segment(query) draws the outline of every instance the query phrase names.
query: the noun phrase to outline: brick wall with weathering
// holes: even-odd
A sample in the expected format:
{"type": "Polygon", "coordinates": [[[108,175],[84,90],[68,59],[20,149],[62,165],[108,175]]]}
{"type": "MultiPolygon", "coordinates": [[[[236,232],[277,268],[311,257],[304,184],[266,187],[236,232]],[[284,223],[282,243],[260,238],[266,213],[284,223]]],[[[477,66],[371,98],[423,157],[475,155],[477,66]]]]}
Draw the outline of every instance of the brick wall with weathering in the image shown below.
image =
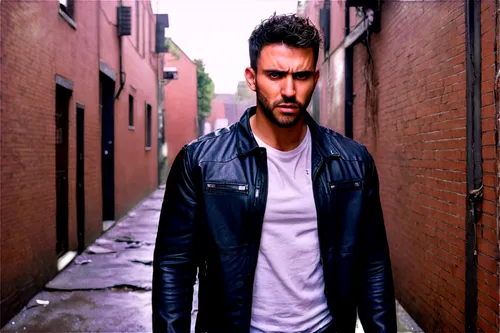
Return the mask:
{"type": "MultiPolygon", "coordinates": [[[[74,82],[74,92],[70,101],[69,116],[68,178],[70,247],[75,248],[76,232],[76,159],[75,102],[85,104],[86,156],[86,216],[88,221],[101,223],[100,166],[100,131],[98,119],[98,77],[97,34],[97,8],[95,2],[87,4],[77,2],[75,10],[78,16],[76,31],[59,15],[59,2],[26,2],[9,1],[1,3],[2,47],[2,127],[1,212],[1,303],[2,325],[57,273],[56,242],[56,192],[55,109],[56,93],[55,73],[74,82]]],[[[89,226],[89,234],[96,231],[89,226]]]]}
{"type": "MultiPolygon", "coordinates": [[[[99,98],[99,57],[119,73],[116,28],[116,1],[101,1],[102,11],[98,7],[98,2],[75,1],[75,29],[59,13],[59,1],[1,1],[2,56],[1,97],[2,151],[1,186],[1,240],[0,247],[2,268],[1,273],[1,327],[37,292],[57,273],[56,234],[56,130],[55,126],[56,74],[73,82],[73,93],[69,103],[68,136],[68,222],[69,250],[77,250],[76,201],[76,103],[84,104],[84,131],[85,245],[89,245],[102,232],[101,129],[99,98]]],[[[156,184],[156,137],[153,132],[153,146],[150,152],[144,151],[144,102],[150,102],[153,108],[153,130],[155,130],[156,91],[154,65],[147,52],[143,59],[131,47],[134,36],[124,38],[124,68],[127,74],[126,85],[115,105],[115,210],[117,219],[154,189],[156,184]],[[128,93],[135,94],[136,108],[135,131],[128,131],[128,93]]],[[[146,7],[148,3],[140,1],[138,6],[146,7]]],[[[150,29],[138,31],[141,35],[150,29]]]]}
{"type": "MultiPolygon", "coordinates": [[[[373,85],[376,89],[376,95],[366,95],[367,50],[361,43],[354,46],[354,139],[366,145],[375,158],[379,173],[382,201],[390,245],[398,299],[426,332],[445,331],[464,331],[465,320],[466,156],[466,118],[465,31],[464,3],[451,1],[415,2],[383,2],[381,32],[373,34],[371,43],[374,62],[373,85]]],[[[483,2],[481,15],[482,53],[482,143],[484,198],[481,208],[482,216],[478,224],[478,329],[484,332],[498,331],[499,322],[497,208],[495,192],[497,165],[497,155],[495,147],[495,109],[494,100],[495,48],[495,2],[483,2]]],[[[344,134],[344,108],[343,47],[335,47],[342,43],[344,24],[344,3],[332,1],[330,54],[320,53],[321,78],[317,88],[320,95],[321,124],[344,134]],[[334,100],[336,95],[343,100],[341,105],[334,100]]],[[[301,15],[309,17],[319,28],[319,11],[325,1],[307,1],[300,9],[301,15]]],[[[351,30],[359,20],[351,9],[351,30]]]]}
{"type": "MultiPolygon", "coordinates": [[[[354,52],[354,139],[366,145],[375,158],[379,172],[381,197],[391,249],[397,298],[426,332],[465,331],[466,152],[466,114],[465,31],[464,3],[451,1],[415,2],[394,2],[383,3],[381,32],[373,35],[371,43],[374,61],[374,85],[376,89],[376,101],[364,109],[367,96],[364,72],[367,59],[367,49],[361,44],[355,45],[354,52]]],[[[498,280],[496,259],[498,258],[495,189],[496,157],[495,153],[494,118],[495,113],[493,92],[495,71],[494,46],[495,15],[493,2],[484,2],[482,6],[482,98],[483,162],[484,200],[482,206],[482,217],[478,223],[478,326],[480,331],[489,332],[498,331],[498,280]]]]}
{"type": "Polygon", "coordinates": [[[498,156],[496,152],[496,115],[498,111],[498,103],[495,103],[495,78],[498,67],[498,58],[495,57],[499,30],[498,13],[494,2],[482,2],[481,7],[481,32],[482,64],[481,69],[482,81],[481,85],[482,145],[484,196],[482,207],[483,216],[478,225],[478,261],[479,265],[478,272],[478,321],[479,327],[483,332],[496,331],[500,330],[499,311],[500,293],[498,264],[499,260],[498,237],[498,197],[495,193],[495,187],[498,177],[498,156]],[[495,26],[495,19],[498,24],[495,26]]]}
{"type": "Polygon", "coordinates": [[[164,88],[165,130],[166,139],[168,150],[168,165],[171,166],[176,156],[184,145],[197,138],[198,134],[197,99],[197,79],[196,64],[178,47],[179,58],[177,60],[172,54],[168,53],[164,57],[165,67],[176,67],[178,72],[178,79],[169,81],[164,88]]]}

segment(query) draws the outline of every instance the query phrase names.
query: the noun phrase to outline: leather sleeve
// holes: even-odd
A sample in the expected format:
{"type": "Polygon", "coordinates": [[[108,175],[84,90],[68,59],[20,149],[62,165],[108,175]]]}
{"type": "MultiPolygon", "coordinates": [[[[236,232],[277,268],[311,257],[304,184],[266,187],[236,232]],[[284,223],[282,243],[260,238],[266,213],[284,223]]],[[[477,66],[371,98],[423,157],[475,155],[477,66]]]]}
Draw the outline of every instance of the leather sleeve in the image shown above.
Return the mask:
{"type": "Polygon", "coordinates": [[[195,245],[196,214],[198,205],[196,191],[192,179],[193,173],[185,146],[177,155],[168,176],[165,193],[161,210],[154,254],[153,267],[152,306],[153,332],[184,333],[190,333],[193,290],[196,274],[195,245]]]}
{"type": "Polygon", "coordinates": [[[363,220],[360,232],[362,248],[359,271],[360,284],[358,306],[358,314],[365,333],[380,332],[397,333],[397,325],[394,290],[390,255],[379,192],[379,181],[376,167],[372,157],[366,149],[367,159],[365,185],[365,198],[363,210],[363,220]]]}

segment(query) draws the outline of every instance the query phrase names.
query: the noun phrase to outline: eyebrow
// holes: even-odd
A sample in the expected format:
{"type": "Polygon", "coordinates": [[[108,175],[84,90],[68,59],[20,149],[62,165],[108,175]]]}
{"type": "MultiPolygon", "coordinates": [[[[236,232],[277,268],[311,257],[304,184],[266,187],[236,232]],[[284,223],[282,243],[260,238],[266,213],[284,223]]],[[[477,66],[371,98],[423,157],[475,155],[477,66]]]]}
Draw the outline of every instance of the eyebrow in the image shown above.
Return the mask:
{"type": "MultiPolygon", "coordinates": [[[[263,72],[267,74],[272,73],[285,74],[289,72],[287,71],[279,70],[275,69],[264,69],[263,72]]],[[[308,70],[304,70],[302,71],[293,72],[290,74],[313,74],[314,72],[315,71],[308,70]]]]}

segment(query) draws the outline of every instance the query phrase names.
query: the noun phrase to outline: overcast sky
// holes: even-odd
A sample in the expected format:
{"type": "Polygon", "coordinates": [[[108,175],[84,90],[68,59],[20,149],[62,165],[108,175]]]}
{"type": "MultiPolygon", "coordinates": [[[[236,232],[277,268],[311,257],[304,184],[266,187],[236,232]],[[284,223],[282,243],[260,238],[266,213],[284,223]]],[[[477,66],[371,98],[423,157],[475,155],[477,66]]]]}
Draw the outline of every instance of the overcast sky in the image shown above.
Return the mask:
{"type": "Polygon", "coordinates": [[[248,46],[248,39],[253,29],[263,19],[271,16],[274,11],[278,13],[295,13],[297,8],[297,0],[152,0],[153,11],[157,12],[156,8],[158,4],[158,13],[168,13],[170,26],[166,34],[192,59],[203,59],[207,71],[214,82],[216,93],[235,93],[238,81],[244,80],[244,69],[249,65],[248,46]]]}

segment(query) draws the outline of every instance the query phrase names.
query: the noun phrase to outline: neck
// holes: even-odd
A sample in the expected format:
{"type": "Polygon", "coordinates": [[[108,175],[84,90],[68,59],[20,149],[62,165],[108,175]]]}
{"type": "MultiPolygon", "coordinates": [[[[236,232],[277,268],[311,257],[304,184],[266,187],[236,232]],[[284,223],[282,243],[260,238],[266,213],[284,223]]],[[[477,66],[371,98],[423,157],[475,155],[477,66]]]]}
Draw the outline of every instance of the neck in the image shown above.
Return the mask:
{"type": "Polygon", "coordinates": [[[276,125],[269,120],[259,106],[257,104],[256,114],[250,118],[250,125],[253,133],[261,140],[268,145],[278,150],[285,151],[289,151],[295,149],[303,140],[307,132],[307,125],[305,124],[305,120],[303,116],[301,118],[293,127],[288,127],[284,128],[276,125]]]}

